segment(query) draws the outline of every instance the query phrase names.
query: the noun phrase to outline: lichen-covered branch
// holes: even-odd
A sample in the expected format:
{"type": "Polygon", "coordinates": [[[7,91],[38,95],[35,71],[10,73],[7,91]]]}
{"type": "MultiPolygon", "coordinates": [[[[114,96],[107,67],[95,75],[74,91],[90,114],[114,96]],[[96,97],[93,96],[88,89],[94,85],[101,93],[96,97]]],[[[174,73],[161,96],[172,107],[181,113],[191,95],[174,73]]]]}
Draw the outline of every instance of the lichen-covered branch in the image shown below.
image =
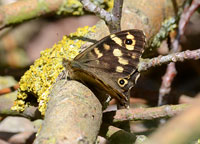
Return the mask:
{"type": "Polygon", "coordinates": [[[12,110],[23,111],[25,110],[28,104],[26,103],[30,103],[33,98],[33,97],[28,100],[27,101],[28,95],[26,92],[30,92],[34,94],[34,95],[37,99],[39,103],[38,105],[39,109],[43,116],[45,113],[46,108],[46,104],[48,101],[48,96],[52,87],[60,73],[62,72],[64,68],[62,64],[63,57],[64,58],[70,60],[72,59],[79,53],[81,45],[82,45],[87,42],[80,38],[84,37],[87,38],[87,36],[91,33],[95,31],[95,26],[91,27],[86,26],[86,27],[77,29],[77,32],[73,33],[72,32],[70,36],[64,36],[62,40],[56,45],[55,45],[50,49],[46,49],[45,51],[41,52],[41,54],[40,58],[36,60],[29,70],[25,72],[25,73],[21,78],[19,83],[20,87],[18,91],[17,98],[12,109],[12,110]],[[80,39],[78,39],[74,40],[74,37],[78,37],[79,35],[80,39]]]}
{"type": "Polygon", "coordinates": [[[160,56],[150,59],[145,59],[141,60],[140,64],[138,66],[138,70],[141,71],[145,71],[152,67],[157,66],[168,63],[173,62],[178,62],[178,61],[182,62],[182,61],[191,59],[195,60],[200,59],[200,49],[196,49],[198,50],[193,50],[191,51],[189,50],[181,52],[171,54],[164,56],[160,56]]]}
{"type": "Polygon", "coordinates": [[[38,108],[34,106],[30,106],[26,108],[23,112],[19,112],[11,110],[11,106],[12,107],[15,100],[17,96],[17,92],[13,92],[5,95],[1,95],[0,100],[0,116],[18,116],[27,118],[33,120],[37,119],[42,118],[41,114],[38,109],[38,108]]]}
{"type": "Polygon", "coordinates": [[[185,104],[181,104],[179,105],[166,105],[158,107],[148,108],[136,108],[124,109],[118,110],[114,112],[108,112],[104,113],[103,117],[104,117],[103,121],[107,123],[120,122],[128,120],[135,120],[133,121],[140,120],[152,120],[158,118],[163,118],[172,117],[178,114],[184,110],[189,106],[185,104]]]}

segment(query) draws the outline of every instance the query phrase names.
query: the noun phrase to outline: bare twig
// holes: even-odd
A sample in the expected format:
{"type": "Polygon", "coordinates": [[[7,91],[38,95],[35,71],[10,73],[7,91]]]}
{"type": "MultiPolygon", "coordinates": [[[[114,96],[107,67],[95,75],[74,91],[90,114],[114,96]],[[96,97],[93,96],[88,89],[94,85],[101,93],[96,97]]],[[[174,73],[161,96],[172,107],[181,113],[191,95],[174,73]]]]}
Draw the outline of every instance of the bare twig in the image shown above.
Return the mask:
{"type": "Polygon", "coordinates": [[[191,51],[189,50],[181,52],[171,54],[164,56],[159,56],[151,59],[147,59],[141,60],[140,64],[138,66],[138,71],[145,71],[150,68],[154,66],[158,66],[164,64],[172,62],[184,61],[185,60],[192,59],[197,60],[195,59],[200,59],[200,49],[196,49],[198,50],[193,50],[191,51]]]}
{"type": "Polygon", "coordinates": [[[93,3],[89,0],[80,0],[80,1],[83,5],[85,9],[89,11],[94,13],[102,19],[108,24],[110,32],[112,33],[118,31],[120,31],[120,26],[121,14],[122,10],[123,0],[115,0],[114,3],[114,7],[112,13],[108,12],[105,10],[99,7],[93,3]]]}
{"type": "MultiPolygon", "coordinates": [[[[163,77],[162,76],[162,81],[161,86],[159,90],[158,105],[159,106],[163,105],[168,103],[167,99],[167,95],[170,93],[171,89],[171,85],[177,73],[176,69],[175,64],[176,63],[172,62],[168,64],[167,67],[166,71],[163,77]]],[[[179,52],[180,51],[179,48],[179,36],[178,34],[176,38],[172,43],[172,48],[170,52],[171,53],[179,52]]],[[[162,123],[162,120],[161,121],[162,123]]]]}
{"type": "Polygon", "coordinates": [[[111,24],[114,18],[115,20],[115,17],[113,17],[112,13],[108,12],[105,10],[99,7],[93,3],[89,0],[80,0],[80,1],[83,5],[86,10],[90,12],[93,12],[94,13],[102,19],[104,20],[109,24],[111,24]]]}
{"type": "Polygon", "coordinates": [[[161,86],[159,90],[159,94],[158,105],[159,106],[166,104],[167,104],[167,100],[165,98],[166,95],[170,93],[171,89],[171,84],[173,80],[176,75],[177,72],[175,67],[175,63],[174,62],[170,62],[172,63],[168,64],[167,69],[165,74],[162,78],[162,82],[161,86]]]}
{"type": "MultiPolygon", "coordinates": [[[[161,86],[159,90],[158,105],[159,106],[169,103],[167,101],[167,95],[170,93],[171,89],[171,85],[177,73],[176,69],[175,64],[176,63],[172,62],[167,65],[167,67],[166,72],[162,78],[162,82],[161,86]]],[[[179,38],[177,35],[177,38],[173,41],[172,45],[172,49],[171,52],[176,52],[180,51],[179,48],[179,38]]]]}
{"type": "Polygon", "coordinates": [[[111,25],[109,25],[109,27],[110,31],[114,32],[121,31],[121,20],[122,10],[123,4],[123,0],[114,0],[114,7],[112,11],[113,16],[117,18],[113,20],[116,20],[114,21],[113,21],[111,25]]]}
{"type": "Polygon", "coordinates": [[[128,120],[150,120],[158,118],[162,118],[171,117],[178,114],[179,113],[184,110],[189,106],[185,104],[181,104],[179,105],[165,105],[160,107],[148,108],[136,108],[124,109],[118,110],[114,112],[108,112],[104,113],[103,117],[104,119],[102,120],[108,123],[119,122],[120,122],[128,120]]]}
{"type": "Polygon", "coordinates": [[[195,11],[199,6],[200,5],[200,1],[198,0],[193,0],[191,5],[188,9],[188,7],[184,9],[183,14],[182,12],[181,18],[179,22],[179,34],[182,35],[184,34],[185,29],[186,25],[189,21],[190,18],[195,11]]]}

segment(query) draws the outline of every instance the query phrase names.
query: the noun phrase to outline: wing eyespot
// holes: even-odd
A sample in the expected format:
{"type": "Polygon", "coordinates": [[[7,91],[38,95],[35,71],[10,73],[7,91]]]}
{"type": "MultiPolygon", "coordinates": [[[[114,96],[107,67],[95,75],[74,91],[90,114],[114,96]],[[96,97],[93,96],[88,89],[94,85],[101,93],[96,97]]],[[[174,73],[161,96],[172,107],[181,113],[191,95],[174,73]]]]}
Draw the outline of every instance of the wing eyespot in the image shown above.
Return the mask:
{"type": "Polygon", "coordinates": [[[118,84],[120,87],[124,87],[128,82],[129,81],[124,78],[119,78],[118,80],[118,84]]]}
{"type": "Polygon", "coordinates": [[[125,42],[125,44],[130,45],[134,42],[130,39],[126,39],[125,42]]]}

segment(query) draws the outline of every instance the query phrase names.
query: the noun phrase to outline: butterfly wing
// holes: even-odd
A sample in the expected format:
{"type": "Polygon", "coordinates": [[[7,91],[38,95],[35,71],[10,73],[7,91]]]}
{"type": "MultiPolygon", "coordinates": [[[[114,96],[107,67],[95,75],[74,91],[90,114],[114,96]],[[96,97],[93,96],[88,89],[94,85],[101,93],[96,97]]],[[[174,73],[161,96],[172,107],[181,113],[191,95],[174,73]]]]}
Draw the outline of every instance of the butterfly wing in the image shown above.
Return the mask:
{"type": "Polygon", "coordinates": [[[74,79],[81,81],[90,87],[92,90],[97,91],[96,96],[99,92],[102,98],[102,92],[107,93],[111,96],[118,99],[123,105],[126,105],[128,98],[128,93],[129,89],[135,85],[135,81],[138,76],[137,66],[139,62],[139,58],[140,58],[144,50],[145,40],[145,36],[141,30],[131,29],[133,30],[127,30],[112,34],[104,38],[93,45],[81,53],[72,61],[70,65],[69,76],[74,79]]]}

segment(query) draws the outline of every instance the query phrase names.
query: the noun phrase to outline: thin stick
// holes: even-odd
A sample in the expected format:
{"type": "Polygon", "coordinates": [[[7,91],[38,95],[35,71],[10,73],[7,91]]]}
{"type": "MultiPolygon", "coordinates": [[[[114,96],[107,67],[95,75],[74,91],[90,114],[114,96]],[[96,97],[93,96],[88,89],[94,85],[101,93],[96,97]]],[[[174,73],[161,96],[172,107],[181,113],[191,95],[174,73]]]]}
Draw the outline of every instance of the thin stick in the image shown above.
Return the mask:
{"type": "Polygon", "coordinates": [[[191,50],[193,51],[187,50],[188,51],[179,52],[171,54],[164,56],[159,56],[151,59],[147,59],[141,60],[140,64],[138,66],[138,70],[139,72],[148,70],[148,69],[152,67],[157,66],[168,63],[172,62],[176,62],[181,61],[179,62],[186,60],[192,59],[195,60],[200,59],[200,49],[196,49],[198,50],[191,50]]]}
{"type": "Polygon", "coordinates": [[[108,12],[105,10],[99,7],[93,3],[89,0],[80,0],[80,1],[83,5],[86,10],[93,13],[98,16],[106,22],[108,26],[111,33],[116,32],[121,30],[120,27],[121,14],[122,10],[123,0],[115,0],[114,3],[114,7],[112,13],[108,12]]]}
{"type": "Polygon", "coordinates": [[[158,107],[148,108],[138,108],[122,109],[112,112],[107,112],[103,114],[103,121],[107,123],[120,122],[130,120],[135,120],[133,121],[142,120],[152,120],[158,118],[163,118],[172,117],[178,114],[187,108],[190,105],[184,104],[181,104],[177,105],[166,105],[158,107]]]}
{"type": "Polygon", "coordinates": [[[159,90],[159,94],[158,105],[159,106],[166,104],[167,104],[167,100],[165,99],[167,94],[169,94],[171,90],[171,84],[173,80],[177,73],[175,66],[175,64],[176,63],[172,62],[170,64],[169,63],[165,74],[162,78],[162,82],[161,86],[159,90]]]}
{"type": "Polygon", "coordinates": [[[114,3],[114,7],[112,11],[112,13],[115,18],[114,20],[113,18],[113,21],[111,25],[109,25],[109,27],[110,31],[115,32],[121,31],[121,18],[122,14],[123,0],[115,0],[114,3]]]}

